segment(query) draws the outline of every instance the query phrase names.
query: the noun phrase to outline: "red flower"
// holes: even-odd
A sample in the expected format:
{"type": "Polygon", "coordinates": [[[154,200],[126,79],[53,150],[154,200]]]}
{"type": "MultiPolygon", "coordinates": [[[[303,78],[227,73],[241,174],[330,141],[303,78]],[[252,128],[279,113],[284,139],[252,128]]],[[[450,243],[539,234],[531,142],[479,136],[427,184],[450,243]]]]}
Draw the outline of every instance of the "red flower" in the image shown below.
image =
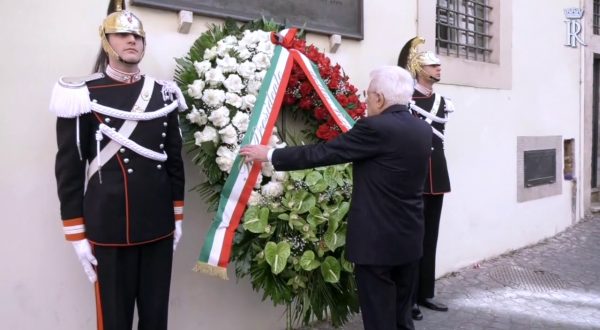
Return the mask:
{"type": "Polygon", "coordinates": [[[340,134],[340,132],[331,127],[329,124],[326,123],[321,125],[318,127],[316,134],[318,138],[328,141],[335,138],[336,137],[340,134]]]}
{"type": "Polygon", "coordinates": [[[305,98],[302,98],[299,104],[299,108],[303,109],[304,110],[309,110],[313,107],[313,103],[311,99],[307,97],[303,97],[305,98]]]}
{"type": "MultiPolygon", "coordinates": [[[[306,75],[298,65],[294,63],[283,102],[284,106],[289,106],[296,105],[298,109],[308,111],[319,124],[315,133],[318,138],[324,140],[330,140],[341,134],[341,130],[337,125],[323,104],[315,90],[308,80],[306,75]]],[[[330,59],[322,53],[313,45],[307,46],[304,40],[296,39],[293,43],[292,47],[305,54],[317,67],[320,75],[327,85],[331,92],[337,99],[341,106],[345,108],[349,116],[356,120],[364,116],[366,105],[362,103],[357,95],[358,89],[348,82],[348,78],[343,72],[339,64],[332,65],[330,59]]]]}
{"type": "Polygon", "coordinates": [[[310,94],[313,90],[313,86],[307,81],[306,81],[302,83],[300,87],[300,92],[303,97],[305,97],[310,94]]]}
{"type": "Polygon", "coordinates": [[[329,117],[329,113],[327,109],[323,107],[318,107],[314,109],[314,117],[319,120],[324,121],[326,121],[329,117]]]}
{"type": "Polygon", "coordinates": [[[293,95],[286,93],[285,97],[284,95],[283,105],[292,105],[296,103],[296,99],[293,95]]]}

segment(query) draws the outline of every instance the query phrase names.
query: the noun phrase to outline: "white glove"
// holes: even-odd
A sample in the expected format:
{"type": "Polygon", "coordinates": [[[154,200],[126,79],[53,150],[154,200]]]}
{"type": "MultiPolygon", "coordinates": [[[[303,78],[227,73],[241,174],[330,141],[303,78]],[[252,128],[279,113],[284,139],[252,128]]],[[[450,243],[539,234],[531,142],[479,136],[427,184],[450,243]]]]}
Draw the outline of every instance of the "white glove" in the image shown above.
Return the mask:
{"type": "Polygon", "coordinates": [[[81,239],[83,240],[73,241],[72,243],[79,260],[82,265],[85,272],[88,278],[91,283],[95,283],[97,279],[96,273],[92,265],[97,266],[97,261],[92,252],[91,245],[87,239],[81,239]]]}
{"type": "Polygon", "coordinates": [[[173,250],[175,251],[179,241],[181,239],[182,233],[182,222],[184,221],[175,221],[175,227],[173,243],[173,250]]]}

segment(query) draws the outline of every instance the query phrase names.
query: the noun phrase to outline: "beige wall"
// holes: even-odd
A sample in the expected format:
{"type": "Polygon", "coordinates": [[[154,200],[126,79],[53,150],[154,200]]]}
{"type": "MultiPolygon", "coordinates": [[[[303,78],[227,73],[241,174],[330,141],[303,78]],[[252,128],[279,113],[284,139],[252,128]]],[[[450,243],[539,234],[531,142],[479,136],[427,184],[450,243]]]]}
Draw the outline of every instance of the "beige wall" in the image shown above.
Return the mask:
{"type": "MultiPolygon", "coordinates": [[[[92,329],[95,321],[92,287],[88,284],[69,244],[64,241],[59,217],[53,170],[55,148],[54,117],[46,110],[52,85],[60,75],[81,75],[89,72],[99,46],[97,27],[104,16],[106,1],[63,0],[59,2],[23,1],[3,2],[0,18],[0,38],[3,42],[0,65],[3,78],[0,95],[5,105],[0,113],[0,147],[4,154],[0,163],[0,203],[4,212],[5,236],[0,253],[4,265],[0,277],[0,329],[92,329]]],[[[561,136],[575,139],[578,147],[582,141],[579,93],[580,52],[564,46],[563,8],[580,5],[577,0],[533,1],[513,1],[507,13],[512,16],[510,89],[478,88],[441,84],[436,89],[454,100],[457,109],[448,127],[446,148],[454,191],[446,196],[438,251],[438,275],[537,241],[561,231],[571,224],[571,182],[564,182],[561,195],[523,203],[516,203],[516,136],[561,136]],[[535,15],[536,25],[529,22],[535,15]]],[[[261,300],[246,280],[223,281],[191,272],[212,216],[195,193],[186,195],[184,236],[175,256],[170,321],[171,329],[280,329],[284,327],[283,310],[261,300]]],[[[367,0],[365,4],[365,40],[359,41],[344,40],[337,53],[329,55],[334,62],[339,62],[359,90],[367,88],[369,70],[379,65],[395,64],[399,50],[418,30],[418,24],[431,24],[435,22],[418,22],[418,5],[429,0],[407,1],[367,0]]],[[[132,8],[143,20],[148,36],[148,49],[142,67],[145,72],[159,78],[171,78],[175,64],[172,58],[184,56],[192,42],[214,20],[196,17],[190,33],[186,35],[176,33],[177,19],[176,13],[140,8],[132,8]]],[[[328,50],[328,37],[309,34],[308,41],[328,50]]],[[[189,187],[201,180],[198,170],[187,163],[189,187]]],[[[582,164],[582,147],[577,149],[576,161],[582,164]]],[[[576,174],[585,180],[586,173],[580,168],[576,174]]],[[[583,214],[580,206],[576,219],[583,214]]]]}

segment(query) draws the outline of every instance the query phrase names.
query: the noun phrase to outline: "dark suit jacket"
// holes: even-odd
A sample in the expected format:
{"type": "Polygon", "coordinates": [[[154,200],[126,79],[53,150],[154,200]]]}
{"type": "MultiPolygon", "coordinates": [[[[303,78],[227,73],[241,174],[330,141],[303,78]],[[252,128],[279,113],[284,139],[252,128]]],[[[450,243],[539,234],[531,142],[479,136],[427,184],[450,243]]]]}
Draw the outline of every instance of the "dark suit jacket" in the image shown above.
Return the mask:
{"type": "Polygon", "coordinates": [[[359,120],[352,129],[327,143],[278,149],[273,152],[272,162],[276,170],[294,170],[349,162],[353,162],[353,193],[348,219],[347,246],[347,255],[349,260],[358,264],[379,265],[399,265],[416,260],[422,256],[423,222],[423,209],[422,194],[427,168],[427,164],[431,151],[431,129],[427,123],[411,115],[403,105],[393,105],[379,115],[359,120]]]}

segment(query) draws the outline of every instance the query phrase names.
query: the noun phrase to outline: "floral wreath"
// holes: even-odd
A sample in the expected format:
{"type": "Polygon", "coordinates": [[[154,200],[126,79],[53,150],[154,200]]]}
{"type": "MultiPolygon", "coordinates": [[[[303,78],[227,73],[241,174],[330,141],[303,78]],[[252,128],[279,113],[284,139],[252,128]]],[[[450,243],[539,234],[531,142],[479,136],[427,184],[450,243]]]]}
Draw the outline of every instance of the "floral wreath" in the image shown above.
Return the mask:
{"type": "MultiPolygon", "coordinates": [[[[276,172],[270,163],[263,163],[262,171],[252,192],[242,222],[235,235],[232,259],[235,263],[237,277],[249,277],[255,290],[263,292],[263,299],[270,298],[275,305],[286,304],[288,329],[294,324],[307,324],[315,320],[329,319],[334,326],[340,326],[346,322],[351,314],[359,311],[352,264],[345,259],[346,216],[348,211],[352,185],[351,165],[347,164],[289,172],[276,172]]],[[[271,31],[279,31],[282,27],[277,24],[261,20],[247,23],[241,26],[229,20],[222,26],[214,25],[195,41],[186,57],[177,60],[175,79],[183,91],[190,110],[181,114],[181,125],[185,144],[194,164],[199,166],[206,176],[206,181],[195,187],[212,210],[216,209],[220,193],[231,169],[249,123],[250,116],[274,51],[274,45],[270,39],[271,31]]],[[[298,66],[293,66],[281,110],[303,120],[304,136],[286,138],[283,142],[275,129],[268,144],[277,148],[300,141],[327,141],[339,135],[341,131],[329,114],[304,73],[298,66]]],[[[330,60],[313,45],[306,46],[305,39],[295,38],[291,47],[300,51],[315,63],[323,80],[337,100],[354,120],[363,117],[366,106],[359,99],[356,88],[348,82],[339,65],[332,66],[330,60]]]]}

